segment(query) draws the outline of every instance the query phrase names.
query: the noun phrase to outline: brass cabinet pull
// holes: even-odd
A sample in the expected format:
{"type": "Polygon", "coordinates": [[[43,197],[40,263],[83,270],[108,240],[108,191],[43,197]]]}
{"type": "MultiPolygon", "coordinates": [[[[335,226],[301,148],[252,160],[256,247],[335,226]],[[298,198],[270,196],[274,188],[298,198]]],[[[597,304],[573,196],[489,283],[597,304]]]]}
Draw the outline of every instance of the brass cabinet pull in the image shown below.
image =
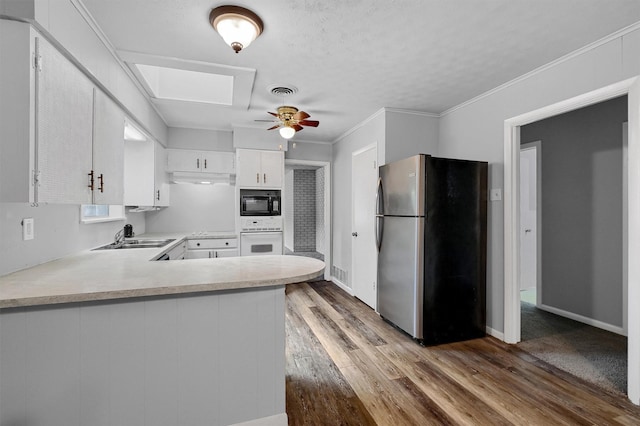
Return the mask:
{"type": "Polygon", "coordinates": [[[90,179],[89,180],[89,184],[88,186],[91,190],[92,192],[94,189],[94,172],[92,169],[91,171],[88,175],[90,179]]]}

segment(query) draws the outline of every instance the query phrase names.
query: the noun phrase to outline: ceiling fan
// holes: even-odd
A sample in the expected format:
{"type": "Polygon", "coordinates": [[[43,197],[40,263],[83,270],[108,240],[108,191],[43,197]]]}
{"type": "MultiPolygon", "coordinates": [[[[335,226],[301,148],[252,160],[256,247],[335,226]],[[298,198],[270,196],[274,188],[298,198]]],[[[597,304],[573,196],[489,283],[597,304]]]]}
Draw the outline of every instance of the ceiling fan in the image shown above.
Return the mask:
{"type": "Polygon", "coordinates": [[[286,139],[290,139],[298,131],[303,130],[303,126],[317,127],[319,125],[319,121],[313,120],[306,120],[311,116],[304,111],[299,111],[296,107],[290,106],[282,106],[277,109],[277,113],[267,112],[277,118],[277,120],[255,120],[260,121],[278,122],[279,123],[266,130],[271,130],[280,128],[280,135],[286,139]]]}

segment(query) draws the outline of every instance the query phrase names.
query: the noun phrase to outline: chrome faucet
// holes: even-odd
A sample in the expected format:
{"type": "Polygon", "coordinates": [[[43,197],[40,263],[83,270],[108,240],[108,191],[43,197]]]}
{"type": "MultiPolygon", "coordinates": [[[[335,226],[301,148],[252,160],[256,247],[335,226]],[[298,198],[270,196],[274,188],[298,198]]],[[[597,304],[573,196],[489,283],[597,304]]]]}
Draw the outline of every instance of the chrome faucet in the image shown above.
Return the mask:
{"type": "Polygon", "coordinates": [[[124,229],[119,229],[114,236],[114,241],[113,245],[117,248],[117,247],[121,247],[124,243],[125,239],[124,234],[124,229]]]}

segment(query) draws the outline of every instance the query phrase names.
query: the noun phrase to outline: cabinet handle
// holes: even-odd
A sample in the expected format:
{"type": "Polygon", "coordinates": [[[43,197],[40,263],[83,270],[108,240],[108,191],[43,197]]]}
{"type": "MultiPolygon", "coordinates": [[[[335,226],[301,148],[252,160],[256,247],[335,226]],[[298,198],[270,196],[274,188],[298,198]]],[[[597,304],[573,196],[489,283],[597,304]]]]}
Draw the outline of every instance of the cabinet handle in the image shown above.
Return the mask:
{"type": "Polygon", "coordinates": [[[257,173],[256,176],[256,183],[259,183],[259,173],[257,173]]]}
{"type": "Polygon", "coordinates": [[[207,169],[207,159],[204,159],[204,169],[207,169]]]}
{"type": "Polygon", "coordinates": [[[99,189],[102,194],[104,191],[104,179],[103,174],[100,174],[100,176],[98,178],[100,182],[100,184],[99,189]]]}
{"type": "Polygon", "coordinates": [[[91,191],[94,191],[94,172],[92,169],[91,171],[88,175],[90,179],[89,178],[89,183],[88,187],[89,187],[91,191]]]}
{"type": "Polygon", "coordinates": [[[197,165],[198,170],[200,167],[200,160],[199,157],[196,161],[197,165]]]}
{"type": "Polygon", "coordinates": [[[263,183],[267,184],[265,183],[267,183],[266,173],[264,173],[263,176],[263,183]]]}
{"type": "Polygon", "coordinates": [[[156,197],[159,202],[160,200],[160,192],[161,191],[157,190],[157,195],[156,197]]]}

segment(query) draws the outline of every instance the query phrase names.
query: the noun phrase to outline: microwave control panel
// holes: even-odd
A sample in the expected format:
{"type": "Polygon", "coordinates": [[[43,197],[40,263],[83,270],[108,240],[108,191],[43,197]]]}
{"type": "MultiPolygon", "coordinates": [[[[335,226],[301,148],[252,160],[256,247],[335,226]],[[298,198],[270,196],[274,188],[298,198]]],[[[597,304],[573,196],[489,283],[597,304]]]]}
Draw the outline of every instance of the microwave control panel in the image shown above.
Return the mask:
{"type": "Polygon", "coordinates": [[[282,221],[282,216],[267,216],[245,217],[247,216],[241,218],[241,231],[251,231],[255,232],[262,231],[281,231],[283,222],[282,221]]]}

